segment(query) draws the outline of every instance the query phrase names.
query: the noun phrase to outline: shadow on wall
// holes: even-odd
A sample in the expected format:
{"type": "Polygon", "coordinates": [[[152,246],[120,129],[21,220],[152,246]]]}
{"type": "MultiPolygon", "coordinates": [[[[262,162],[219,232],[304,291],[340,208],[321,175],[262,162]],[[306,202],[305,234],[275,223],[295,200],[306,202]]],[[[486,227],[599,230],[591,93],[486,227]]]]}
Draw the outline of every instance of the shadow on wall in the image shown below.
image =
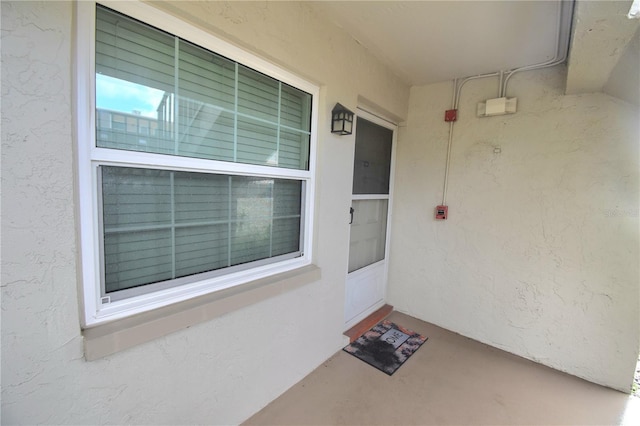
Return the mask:
{"type": "Polygon", "coordinates": [[[640,398],[640,356],[639,354],[638,362],[636,366],[636,369],[633,383],[632,384],[632,388],[631,395],[640,398]]]}

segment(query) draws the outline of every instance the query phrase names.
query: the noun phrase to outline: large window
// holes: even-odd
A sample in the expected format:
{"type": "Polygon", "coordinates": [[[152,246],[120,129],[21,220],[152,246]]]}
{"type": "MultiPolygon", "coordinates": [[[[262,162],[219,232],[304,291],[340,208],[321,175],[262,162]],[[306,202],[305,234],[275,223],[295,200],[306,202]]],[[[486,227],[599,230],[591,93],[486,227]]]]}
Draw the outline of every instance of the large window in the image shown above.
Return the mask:
{"type": "Polygon", "coordinates": [[[105,6],[79,2],[79,22],[88,17],[94,25],[82,24],[78,34],[78,143],[85,319],[87,325],[121,317],[299,267],[310,262],[311,203],[313,188],[314,105],[317,100],[317,87],[141,3],[114,2],[117,11],[105,6]],[[144,17],[144,23],[131,16],[144,17]]]}

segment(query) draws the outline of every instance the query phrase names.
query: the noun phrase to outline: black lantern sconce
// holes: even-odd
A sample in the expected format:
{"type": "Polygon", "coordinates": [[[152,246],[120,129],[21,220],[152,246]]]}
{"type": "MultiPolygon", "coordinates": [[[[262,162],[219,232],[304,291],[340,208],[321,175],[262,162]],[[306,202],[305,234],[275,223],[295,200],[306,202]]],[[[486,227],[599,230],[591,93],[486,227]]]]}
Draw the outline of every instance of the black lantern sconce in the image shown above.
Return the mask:
{"type": "Polygon", "coordinates": [[[341,103],[337,103],[332,111],[332,117],[331,132],[336,133],[342,135],[348,135],[352,134],[353,128],[353,123],[354,113],[340,104],[341,103]]]}

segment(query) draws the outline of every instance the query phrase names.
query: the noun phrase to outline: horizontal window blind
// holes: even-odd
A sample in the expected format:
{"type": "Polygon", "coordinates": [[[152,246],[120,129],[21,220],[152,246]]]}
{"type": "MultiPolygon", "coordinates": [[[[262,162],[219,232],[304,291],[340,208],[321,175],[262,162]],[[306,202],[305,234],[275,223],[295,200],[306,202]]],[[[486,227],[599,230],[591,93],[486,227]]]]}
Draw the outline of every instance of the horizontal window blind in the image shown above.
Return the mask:
{"type": "Polygon", "coordinates": [[[148,152],[302,170],[308,170],[311,106],[311,95],[184,40],[98,5],[96,36],[96,82],[96,94],[99,122],[96,131],[96,142],[98,147],[148,152]],[[154,132],[127,129],[126,121],[141,115],[154,122],[146,126],[154,132]],[[111,101],[112,96],[120,97],[121,103],[111,101]]]}
{"type": "Polygon", "coordinates": [[[193,43],[97,4],[95,43],[95,131],[97,151],[92,161],[97,170],[99,258],[100,262],[100,300],[103,304],[245,270],[302,256],[305,237],[305,188],[311,177],[300,177],[299,170],[309,170],[311,135],[312,98],[310,94],[193,43]],[[122,151],[143,152],[168,155],[160,170],[153,157],[136,155],[129,160],[122,151]],[[243,164],[240,176],[221,171],[218,161],[243,164]],[[209,163],[200,161],[185,171],[185,162],[177,157],[186,157],[217,161],[209,163]],[[253,165],[277,168],[272,177],[253,165]],[[118,150],[119,155],[108,154],[107,150],[118,150]],[[111,159],[105,164],[104,155],[111,159]]]}
{"type": "Polygon", "coordinates": [[[218,269],[245,264],[282,255],[299,256],[301,251],[302,196],[303,182],[296,180],[184,172],[123,167],[101,166],[101,194],[104,248],[105,294],[218,269]]]}
{"type": "Polygon", "coordinates": [[[168,34],[111,11],[98,5],[96,24],[96,73],[108,75],[118,79],[169,92],[174,89],[174,69],[175,43],[172,36],[168,34]]]}

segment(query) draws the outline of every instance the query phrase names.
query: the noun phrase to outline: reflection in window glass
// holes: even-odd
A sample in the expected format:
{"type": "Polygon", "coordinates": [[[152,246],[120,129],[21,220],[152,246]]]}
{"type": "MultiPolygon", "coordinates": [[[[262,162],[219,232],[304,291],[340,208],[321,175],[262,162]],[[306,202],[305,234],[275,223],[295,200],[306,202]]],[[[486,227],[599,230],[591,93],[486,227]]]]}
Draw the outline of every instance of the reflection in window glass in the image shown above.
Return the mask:
{"type": "Polygon", "coordinates": [[[391,130],[358,117],[357,128],[357,141],[355,151],[354,165],[353,194],[389,194],[389,180],[391,161],[392,132],[391,130]]]}
{"type": "Polygon", "coordinates": [[[96,106],[100,117],[98,128],[104,130],[103,122],[119,122],[111,128],[113,132],[103,131],[97,133],[97,147],[157,153],[260,165],[308,170],[311,106],[311,95],[193,44],[102,7],[98,7],[96,39],[96,106]],[[146,127],[155,131],[138,131],[141,119],[150,121],[146,127]],[[282,145],[279,140],[282,136],[287,137],[282,145]]]}

